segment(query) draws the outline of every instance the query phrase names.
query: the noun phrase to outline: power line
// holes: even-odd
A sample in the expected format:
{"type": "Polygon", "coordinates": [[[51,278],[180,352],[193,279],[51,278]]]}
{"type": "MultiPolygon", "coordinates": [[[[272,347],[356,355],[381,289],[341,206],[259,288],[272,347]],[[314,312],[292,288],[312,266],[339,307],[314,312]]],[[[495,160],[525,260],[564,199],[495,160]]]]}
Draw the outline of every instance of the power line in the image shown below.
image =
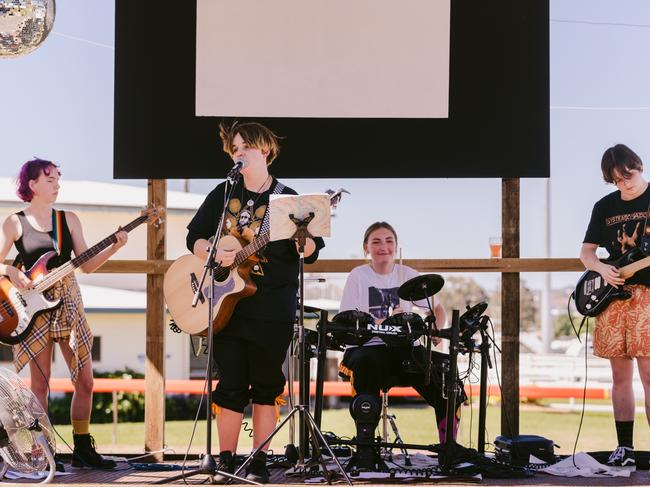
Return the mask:
{"type": "Polygon", "coordinates": [[[575,106],[555,105],[551,105],[550,108],[552,110],[565,110],[588,111],[650,111],[650,106],[575,106]]]}
{"type": "Polygon", "coordinates": [[[85,43],[96,46],[112,50],[114,50],[114,46],[109,45],[100,43],[93,41],[77,37],[61,33],[56,31],[52,31],[51,33],[58,36],[72,40],[85,43]]]}
{"type": "Polygon", "coordinates": [[[639,24],[612,22],[608,22],[590,21],[582,20],[560,19],[550,19],[550,22],[555,23],[564,23],[577,24],[592,25],[615,26],[625,27],[644,28],[650,28],[650,24],[639,24]]]}

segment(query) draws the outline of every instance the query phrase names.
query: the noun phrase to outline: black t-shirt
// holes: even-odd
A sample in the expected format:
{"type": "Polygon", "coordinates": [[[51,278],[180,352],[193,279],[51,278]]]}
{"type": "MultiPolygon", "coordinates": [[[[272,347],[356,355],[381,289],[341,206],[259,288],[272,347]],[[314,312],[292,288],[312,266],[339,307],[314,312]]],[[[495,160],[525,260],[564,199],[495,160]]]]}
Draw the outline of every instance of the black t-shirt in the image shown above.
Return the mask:
{"type": "MultiPolygon", "coordinates": [[[[650,229],[646,229],[646,220],[650,203],[650,185],[644,193],[632,200],[626,201],[622,200],[620,191],[616,191],[607,195],[597,202],[594,206],[588,228],[584,238],[583,242],[595,244],[605,248],[609,253],[609,259],[616,259],[631,248],[641,246],[644,233],[650,229]]],[[[626,283],[650,286],[650,267],[637,272],[626,283]]]]}
{"type": "MultiPolygon", "coordinates": [[[[251,276],[257,287],[256,293],[239,301],[236,306],[231,321],[238,321],[237,326],[227,326],[221,333],[247,334],[245,328],[255,325],[249,322],[284,322],[290,324],[295,320],[298,288],[299,256],[293,240],[281,240],[268,243],[261,253],[263,257],[252,269],[251,276]]],[[[221,235],[233,235],[237,237],[245,235],[258,237],[260,233],[270,196],[279,182],[274,178],[268,191],[261,193],[253,193],[244,188],[241,177],[233,191],[227,207],[221,235]]],[[[208,239],[214,235],[223,211],[224,191],[226,186],[225,182],[218,185],[206,198],[194,217],[188,225],[187,248],[192,251],[197,239],[208,239]]],[[[319,250],[325,246],[322,238],[316,238],[316,251],[304,261],[310,264],[317,259],[319,250]]],[[[280,194],[297,194],[292,188],[284,187],[280,194]]]]}

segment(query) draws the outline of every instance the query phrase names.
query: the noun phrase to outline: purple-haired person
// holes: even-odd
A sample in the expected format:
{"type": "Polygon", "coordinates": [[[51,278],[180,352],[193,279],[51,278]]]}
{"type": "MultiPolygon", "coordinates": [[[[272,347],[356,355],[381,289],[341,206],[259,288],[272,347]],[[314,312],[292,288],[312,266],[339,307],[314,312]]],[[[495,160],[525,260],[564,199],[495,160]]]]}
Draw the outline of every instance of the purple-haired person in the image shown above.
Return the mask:
{"type": "MultiPolygon", "coordinates": [[[[30,332],[13,347],[14,364],[17,372],[29,363],[32,390],[44,408],[48,410],[48,394],[54,346],[57,342],[69,369],[74,388],[70,413],[73,429],[74,449],[72,459],[72,466],[105,469],[112,469],[117,465],[98,454],[89,431],[93,389],[93,373],[91,353],[93,336],[86,319],[80,289],[72,272],[44,292],[46,299],[63,301],[61,305],[38,316],[30,332]]],[[[35,158],[24,163],[17,178],[17,196],[27,204],[24,209],[7,217],[0,232],[0,275],[7,277],[19,291],[34,287],[26,272],[47,252],[56,251],[57,255],[48,261],[49,270],[69,262],[73,253],[78,256],[87,249],[79,217],[74,212],[54,210],[54,205],[59,194],[61,173],[57,164],[47,160],[35,158]],[[14,244],[19,255],[13,265],[2,264],[14,244]]],[[[89,273],[95,270],[127,242],[127,232],[119,231],[116,243],[80,266],[83,271],[89,273]]],[[[57,461],[57,470],[63,469],[63,465],[57,461]]]]}

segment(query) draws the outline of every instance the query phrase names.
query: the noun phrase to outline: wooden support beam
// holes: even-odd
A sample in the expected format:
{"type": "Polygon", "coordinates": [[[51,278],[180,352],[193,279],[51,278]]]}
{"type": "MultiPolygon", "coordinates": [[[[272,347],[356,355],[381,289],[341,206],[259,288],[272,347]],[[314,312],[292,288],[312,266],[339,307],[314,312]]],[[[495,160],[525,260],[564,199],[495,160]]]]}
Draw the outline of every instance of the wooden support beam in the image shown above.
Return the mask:
{"type": "MultiPolygon", "coordinates": [[[[501,297],[502,362],[501,366],[503,385],[503,391],[501,413],[501,433],[510,436],[519,434],[519,342],[520,320],[520,276],[518,272],[503,272],[502,276],[501,297]]],[[[502,253],[503,257],[515,259],[519,257],[520,227],[520,180],[516,178],[503,178],[502,183],[502,238],[503,242],[502,253]]]]}
{"type": "MultiPolygon", "coordinates": [[[[164,323],[165,313],[163,293],[163,274],[147,274],[147,281],[146,346],[146,354],[145,375],[146,379],[145,394],[145,451],[159,452],[164,448],[165,396],[165,362],[164,323]]],[[[149,225],[147,229],[147,260],[165,260],[165,246],[166,226],[164,222],[157,226],[149,225]]],[[[148,180],[148,205],[166,209],[166,179],[148,180]]],[[[156,461],[163,461],[163,453],[154,453],[151,458],[156,461]]]]}
{"type": "MultiPolygon", "coordinates": [[[[583,272],[585,268],[578,258],[526,258],[522,259],[508,258],[500,259],[404,259],[404,264],[424,273],[435,272],[439,273],[490,272],[494,273],[511,272],[583,272]]],[[[158,274],[164,274],[174,261],[168,260],[124,260],[114,259],[108,261],[94,272],[99,273],[158,274]]],[[[305,272],[320,272],[345,273],[349,272],[355,267],[361,265],[367,261],[360,259],[319,259],[316,263],[306,265],[305,272]]],[[[4,264],[11,265],[12,260],[5,260],[4,264]]]]}

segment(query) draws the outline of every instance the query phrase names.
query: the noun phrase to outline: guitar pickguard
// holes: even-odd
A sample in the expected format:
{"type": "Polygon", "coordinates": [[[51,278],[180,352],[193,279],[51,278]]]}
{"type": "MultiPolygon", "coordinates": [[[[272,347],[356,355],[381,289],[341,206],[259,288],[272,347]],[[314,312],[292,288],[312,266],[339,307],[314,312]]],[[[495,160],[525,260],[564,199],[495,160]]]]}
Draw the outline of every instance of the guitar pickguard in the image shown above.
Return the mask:
{"type": "MultiPolygon", "coordinates": [[[[214,303],[216,304],[222,296],[226,295],[232,292],[235,288],[235,280],[230,276],[224,281],[214,281],[213,286],[213,291],[214,303]]],[[[202,292],[206,300],[209,298],[210,289],[207,285],[202,292]]]]}

